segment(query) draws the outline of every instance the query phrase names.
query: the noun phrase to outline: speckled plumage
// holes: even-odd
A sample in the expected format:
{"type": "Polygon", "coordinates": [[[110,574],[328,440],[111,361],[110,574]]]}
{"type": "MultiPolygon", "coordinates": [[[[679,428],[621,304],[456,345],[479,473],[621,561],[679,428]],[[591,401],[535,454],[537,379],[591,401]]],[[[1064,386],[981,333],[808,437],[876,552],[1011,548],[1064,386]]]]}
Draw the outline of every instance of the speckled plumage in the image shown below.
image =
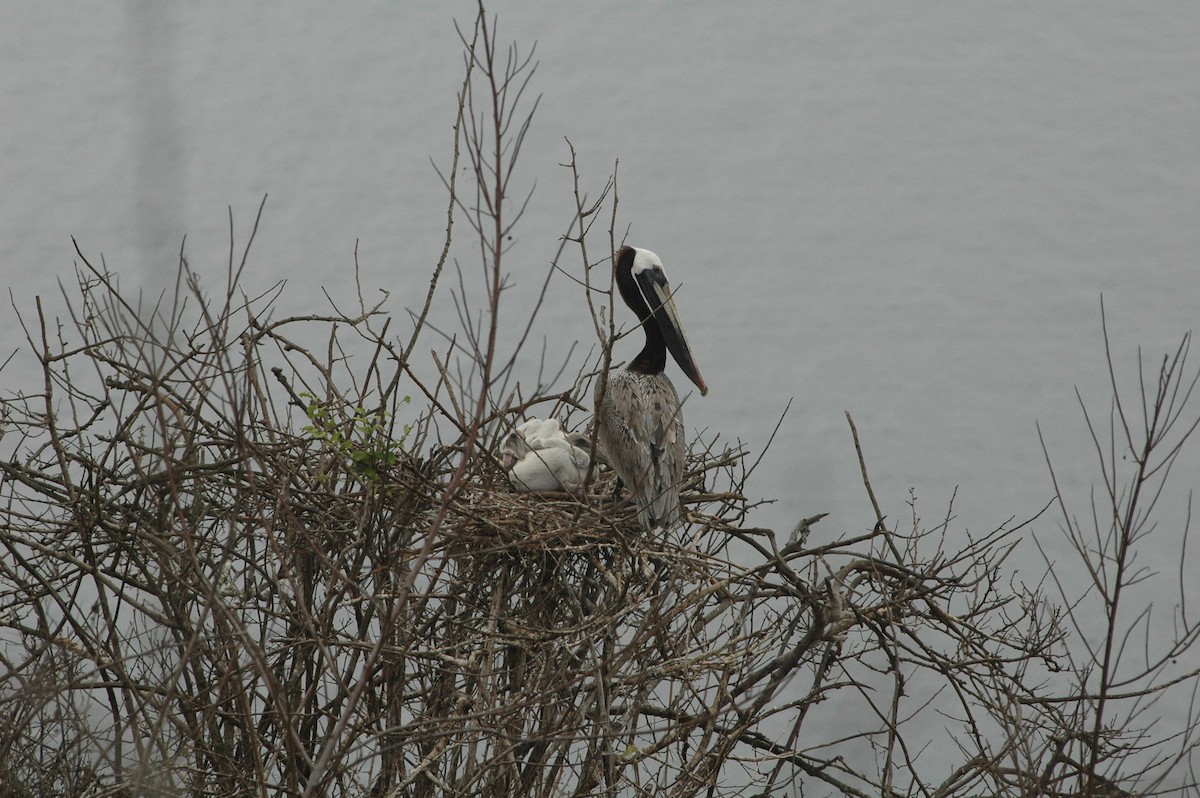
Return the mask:
{"type": "Polygon", "coordinates": [[[669,528],[681,520],[680,492],[685,456],[685,431],[678,396],[670,380],[663,374],[645,374],[629,371],[620,371],[609,375],[604,402],[600,402],[598,385],[596,406],[600,408],[598,439],[607,454],[610,464],[630,492],[639,509],[639,522],[648,529],[660,524],[669,528]]]}

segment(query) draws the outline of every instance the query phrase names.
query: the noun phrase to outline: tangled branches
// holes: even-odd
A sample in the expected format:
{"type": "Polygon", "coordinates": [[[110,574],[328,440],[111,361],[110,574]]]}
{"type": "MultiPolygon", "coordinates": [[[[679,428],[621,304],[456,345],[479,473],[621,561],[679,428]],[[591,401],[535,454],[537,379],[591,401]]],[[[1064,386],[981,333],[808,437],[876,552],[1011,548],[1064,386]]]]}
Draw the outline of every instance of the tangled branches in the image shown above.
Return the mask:
{"type": "MultiPolygon", "coordinates": [[[[190,282],[200,321],[186,330],[180,313],[162,331],[132,315],[106,274],[84,272],[74,345],[41,315],[27,330],[43,365],[45,392],[5,403],[6,432],[21,435],[14,458],[5,461],[5,561],[0,595],[5,611],[5,741],[10,766],[29,790],[180,794],[589,794],[631,789],[691,796],[728,783],[785,783],[805,773],[851,789],[840,764],[794,746],[807,717],[835,690],[850,661],[902,656],[899,636],[918,643],[934,627],[961,647],[979,648],[978,619],[1004,603],[987,583],[1008,545],[1000,533],[958,554],[921,563],[893,548],[895,536],[882,524],[871,534],[810,547],[808,519],[784,542],[770,530],[746,528],[741,452],[696,445],[685,492],[691,524],[671,533],[641,531],[632,509],[611,499],[611,476],[603,474],[585,494],[551,498],[511,492],[492,457],[463,458],[462,435],[447,446],[426,445],[445,418],[435,409],[401,423],[409,404],[386,388],[403,380],[379,376],[385,364],[404,372],[400,353],[371,332],[375,311],[321,322],[309,317],[265,324],[255,304],[211,306],[190,282]],[[356,331],[378,352],[357,395],[338,390],[338,345],[322,361],[286,334],[292,327],[325,323],[356,331]],[[947,609],[963,596],[979,596],[964,616],[947,609]],[[777,725],[790,730],[782,744],[767,731],[777,725]]],[[[906,653],[949,668],[952,654],[906,653]]],[[[498,421],[474,434],[494,443],[502,428],[498,421]]],[[[1002,629],[987,638],[1013,647],[1002,629]]]]}

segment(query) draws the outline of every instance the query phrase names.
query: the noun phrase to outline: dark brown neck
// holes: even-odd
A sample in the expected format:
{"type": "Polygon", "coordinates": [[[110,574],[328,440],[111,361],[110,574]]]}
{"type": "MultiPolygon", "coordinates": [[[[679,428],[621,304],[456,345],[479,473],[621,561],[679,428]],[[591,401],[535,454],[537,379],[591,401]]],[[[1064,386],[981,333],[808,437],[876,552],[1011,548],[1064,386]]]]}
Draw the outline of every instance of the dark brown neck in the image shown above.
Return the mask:
{"type": "Polygon", "coordinates": [[[646,336],[646,342],[642,350],[626,368],[630,371],[645,374],[660,374],[664,372],[666,363],[666,349],[665,342],[656,322],[653,318],[648,318],[643,321],[642,326],[646,336]]]}

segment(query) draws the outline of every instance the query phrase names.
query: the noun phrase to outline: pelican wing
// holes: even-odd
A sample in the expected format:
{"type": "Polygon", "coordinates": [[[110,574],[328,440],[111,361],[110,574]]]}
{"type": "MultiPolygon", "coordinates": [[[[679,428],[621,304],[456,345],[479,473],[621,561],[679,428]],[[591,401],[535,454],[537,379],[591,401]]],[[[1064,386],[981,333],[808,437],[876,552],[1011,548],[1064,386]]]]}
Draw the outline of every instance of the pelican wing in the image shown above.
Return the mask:
{"type": "Polygon", "coordinates": [[[639,521],[648,528],[660,523],[667,527],[674,525],[681,515],[679,491],[682,480],[685,450],[685,433],[678,396],[670,380],[661,374],[651,375],[626,371],[610,374],[599,421],[599,438],[613,468],[629,490],[639,508],[639,521]]]}

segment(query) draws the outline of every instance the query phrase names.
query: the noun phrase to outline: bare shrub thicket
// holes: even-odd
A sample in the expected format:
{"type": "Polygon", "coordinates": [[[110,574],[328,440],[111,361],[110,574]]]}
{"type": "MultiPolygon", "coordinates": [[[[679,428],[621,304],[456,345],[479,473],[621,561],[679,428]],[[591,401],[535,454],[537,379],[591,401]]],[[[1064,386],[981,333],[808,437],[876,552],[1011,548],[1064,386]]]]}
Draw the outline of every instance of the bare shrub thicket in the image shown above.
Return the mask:
{"type": "Polygon", "coordinates": [[[747,453],[714,440],[695,440],[684,493],[689,523],[670,533],[641,531],[630,508],[612,501],[612,476],[599,470],[581,495],[540,498],[510,491],[495,456],[499,439],[525,415],[558,416],[584,426],[592,382],[607,373],[614,336],[610,253],[619,245],[615,178],[588,200],[572,158],[577,214],[548,277],[571,274],[595,323],[598,344],[573,372],[520,391],[514,365],[537,313],[514,336],[500,319],[506,241],[523,208],[513,177],[534,105],[525,95],[533,64],[514,47],[502,49],[483,11],[463,38],[467,67],[449,168],[446,247],[433,268],[428,301],[401,335],[378,305],[275,319],[277,292],[247,297],[239,286],[253,234],[248,235],[222,292],[208,293],[182,261],[176,291],[150,312],[131,304],[110,274],[79,252],[78,286],[61,321],[41,303],[16,308],[43,381],[4,396],[0,581],[0,791],[6,795],[518,796],[625,795],[1113,795],[1190,787],[1195,714],[1171,730],[1154,724],[1156,698],[1186,704],[1196,687],[1194,617],[1180,612],[1169,644],[1133,650],[1144,619],[1128,603],[1141,575],[1131,563],[1150,535],[1178,541],[1177,529],[1151,531],[1154,502],[1194,424],[1185,345],[1149,377],[1136,411],[1117,400],[1111,442],[1095,430],[1105,478],[1088,525],[1063,509],[1066,530],[1093,583],[1089,594],[1062,602],[1010,580],[1004,566],[1028,528],[1013,524],[976,537],[942,523],[890,524],[875,502],[860,448],[870,513],[860,532],[817,528],[819,508],[785,532],[747,526],[747,453]],[[484,308],[457,290],[462,330],[431,341],[426,315],[442,284],[456,225],[465,222],[483,268],[484,308]],[[1103,617],[1101,641],[1081,621],[1103,617]]]}

